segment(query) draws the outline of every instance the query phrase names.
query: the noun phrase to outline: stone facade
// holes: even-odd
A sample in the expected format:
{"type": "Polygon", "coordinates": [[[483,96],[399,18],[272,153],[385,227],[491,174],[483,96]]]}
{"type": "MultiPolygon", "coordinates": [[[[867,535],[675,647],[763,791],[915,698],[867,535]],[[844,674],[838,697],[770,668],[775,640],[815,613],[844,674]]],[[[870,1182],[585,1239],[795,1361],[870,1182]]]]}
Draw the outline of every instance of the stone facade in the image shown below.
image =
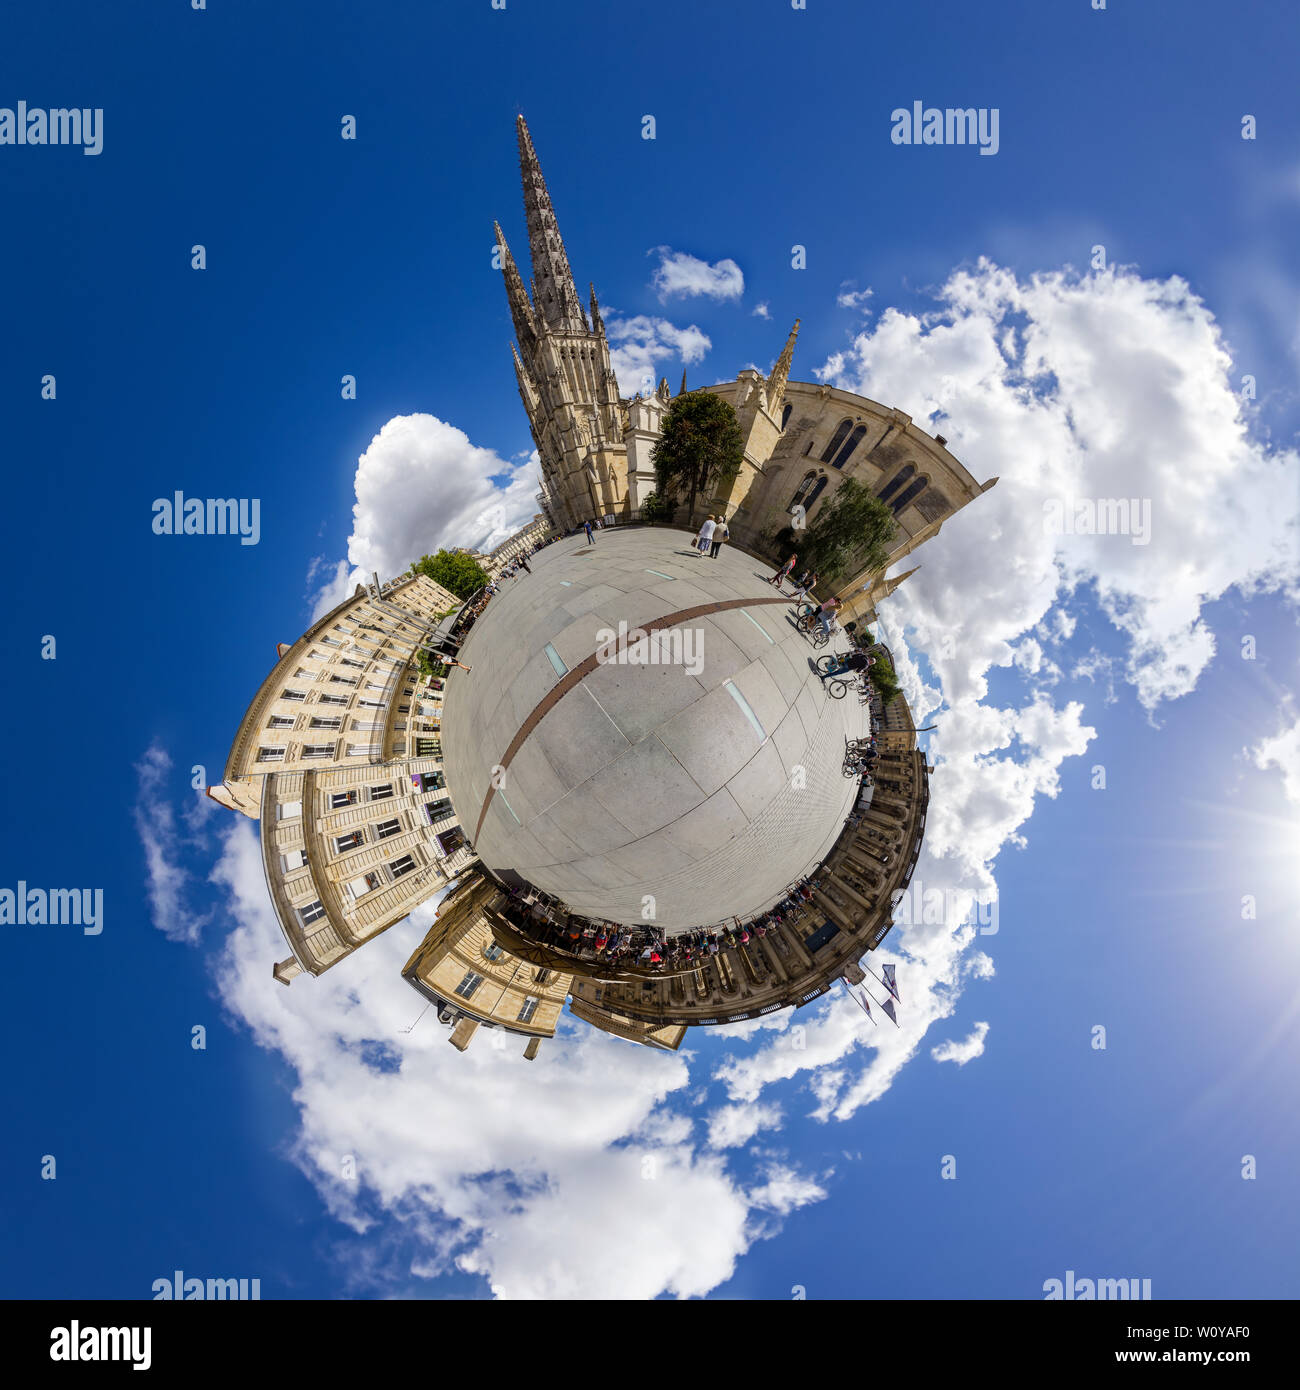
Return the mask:
{"type": "Polygon", "coordinates": [[[319,974],[392,925],[475,862],[445,787],[441,742],[442,678],[426,680],[416,670],[415,657],[441,614],[458,606],[458,600],[424,575],[359,588],[293,644],[281,644],[279,659],[248,708],[234,740],[221,783],[207,790],[216,801],[258,819],[267,888],[291,954],[272,973],[285,984],[301,973],[319,974]]]}

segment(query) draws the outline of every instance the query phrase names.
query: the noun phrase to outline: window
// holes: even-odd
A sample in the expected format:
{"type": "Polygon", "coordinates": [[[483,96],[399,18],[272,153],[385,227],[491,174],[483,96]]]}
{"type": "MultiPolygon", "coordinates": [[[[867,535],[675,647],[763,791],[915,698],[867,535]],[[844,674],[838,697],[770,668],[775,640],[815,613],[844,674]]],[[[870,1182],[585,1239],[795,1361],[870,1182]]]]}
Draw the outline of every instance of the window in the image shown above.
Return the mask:
{"type": "Polygon", "coordinates": [[[302,810],[301,801],[281,802],[277,807],[277,820],[285,820],[300,817],[302,810]]]}
{"type": "Polygon", "coordinates": [[[302,701],[306,698],[305,692],[290,689],[283,690],[280,698],[285,700],[302,701]]]}
{"type": "Polygon", "coordinates": [[[527,996],[517,1016],[517,1021],[525,1023],[531,1021],[537,1008],[539,1001],[536,997],[527,996]]]}
{"type": "Polygon", "coordinates": [[[366,756],[376,759],[382,756],[382,747],[365,744],[358,744],[348,743],[347,748],[347,756],[352,757],[366,756]]]}
{"type": "Polygon", "coordinates": [[[362,661],[358,661],[350,658],[341,658],[339,664],[360,669],[364,669],[366,663],[362,661]]]}
{"type": "Polygon", "coordinates": [[[325,910],[320,900],[316,900],[296,909],[299,920],[304,927],[325,917],[325,910]]]}
{"type": "Polygon", "coordinates": [[[306,758],[329,758],[333,756],[335,744],[329,743],[324,744],[304,744],[302,756],[306,758]]]}
{"type": "Polygon", "coordinates": [[[362,831],[358,830],[342,835],[336,836],[334,840],[336,853],[343,853],[361,846],[364,842],[364,835],[362,831]]]}
{"type": "Polygon", "coordinates": [[[342,724],[341,718],[337,717],[313,717],[310,722],[311,729],[340,729],[342,724]]]}
{"type": "Polygon", "coordinates": [[[380,876],[374,871],[352,880],[346,885],[353,900],[357,900],[380,886],[380,876]]]}
{"type": "Polygon", "coordinates": [[[319,703],[332,706],[346,706],[348,699],[346,695],[324,693],[317,698],[319,703]]]}
{"type": "Polygon", "coordinates": [[[915,474],[915,466],[909,463],[902,468],[893,478],[878,494],[879,501],[888,502],[895,492],[915,474]]]}
{"type": "Polygon", "coordinates": [[[845,440],[853,426],[853,420],[846,418],[838,426],[820,457],[822,462],[830,462],[845,440]]]}
{"type": "Polygon", "coordinates": [[[338,683],[355,687],[358,678],[352,677],[346,677],[335,674],[330,677],[331,683],[338,683]]]}
{"type": "Polygon", "coordinates": [[[817,481],[811,491],[804,499],[803,504],[806,512],[810,511],[813,505],[819,497],[826,486],[828,481],[828,475],[823,474],[817,481]]]}
{"type": "Polygon", "coordinates": [[[427,819],[431,824],[448,815],[452,814],[452,807],[448,798],[442,798],[425,804],[426,815],[427,819]]]}
{"type": "Polygon", "coordinates": [[[355,790],[331,793],[329,801],[331,810],[337,810],[355,804],[357,800],[357,794],[355,790]]]}
{"type": "Polygon", "coordinates": [[[490,941],[482,947],[482,953],[485,959],[489,961],[494,961],[500,959],[504,954],[502,948],[494,941],[490,941]]]}
{"type": "Polygon", "coordinates": [[[832,462],[832,466],[837,469],[841,469],[852,454],[866,433],[866,426],[860,425],[852,433],[832,462]]]}
{"type": "Polygon", "coordinates": [[[806,505],[805,499],[809,490],[813,487],[817,477],[815,471],[810,471],[804,476],[786,511],[793,512],[798,505],[806,505]]]}
{"type": "Polygon", "coordinates": [[[414,859],[409,854],[401,856],[389,864],[389,870],[394,878],[398,878],[414,870],[416,866],[414,859]]]}
{"type": "Polygon", "coordinates": [[[323,637],[319,639],[323,644],[336,648],[342,646],[338,639],[331,637],[323,637]]]}
{"type": "Polygon", "coordinates": [[[896,517],[921,494],[928,485],[928,479],[923,477],[915,480],[891,502],[891,509],[896,517]]]}
{"type": "Polygon", "coordinates": [[[442,750],[440,740],[436,738],[415,738],[416,757],[441,757],[442,750]]]}
{"type": "Polygon", "coordinates": [[[784,431],[788,424],[793,408],[793,404],[785,404],[781,419],[781,430],[784,431]]]}
{"type": "Polygon", "coordinates": [[[552,973],[549,968],[539,968],[535,974],[535,982],[540,985],[546,983],[550,978],[552,973]]]}
{"type": "Polygon", "coordinates": [[[287,852],[281,856],[282,872],[288,873],[303,867],[307,861],[305,853],[302,849],[295,849],[287,852]]]}
{"type": "Polygon", "coordinates": [[[386,708],[383,701],[362,697],[357,702],[360,707],[379,709],[386,708]]]}
{"type": "Polygon", "coordinates": [[[390,782],[389,784],[384,784],[374,785],[369,788],[369,798],[372,802],[387,799],[393,796],[393,787],[390,782]]]}
{"type": "Polygon", "coordinates": [[[257,763],[279,762],[284,760],[286,749],[282,746],[263,746],[258,748],[257,763]]]}
{"type": "Polygon", "coordinates": [[[384,839],[401,832],[401,822],[399,818],[393,818],[377,824],[375,828],[377,838],[384,839]]]}
{"type": "Polygon", "coordinates": [[[383,728],[382,722],[368,721],[360,721],[354,720],[352,726],[353,731],[370,731],[379,730],[383,728]]]}
{"type": "Polygon", "coordinates": [[[268,722],[268,728],[275,729],[291,729],[294,725],[295,721],[292,717],[275,715],[271,717],[268,722]]]}
{"type": "Polygon", "coordinates": [[[467,971],[465,976],[455,990],[455,994],[467,999],[471,997],[485,978],[473,971],[467,971]]]}

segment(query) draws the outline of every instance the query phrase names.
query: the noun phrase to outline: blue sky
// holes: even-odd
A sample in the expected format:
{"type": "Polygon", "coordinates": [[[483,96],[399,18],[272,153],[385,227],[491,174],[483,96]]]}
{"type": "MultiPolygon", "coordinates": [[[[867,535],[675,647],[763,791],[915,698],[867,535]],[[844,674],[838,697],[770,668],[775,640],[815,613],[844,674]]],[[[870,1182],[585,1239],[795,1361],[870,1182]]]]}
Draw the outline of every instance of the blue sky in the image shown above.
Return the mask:
{"type": "Polygon", "coordinates": [[[210,3],[209,8],[28,7],[5,18],[0,105],[103,107],[104,151],[0,145],[5,331],[0,336],[0,441],[8,486],[14,601],[7,605],[10,808],[6,884],[103,887],[104,933],[10,925],[4,1295],[141,1297],[172,1270],[262,1279],[263,1296],[620,1296],[1037,1298],[1053,1276],[1150,1277],[1156,1298],[1293,1296],[1300,1137],[1290,1101],[1299,1045],[1295,876],[1300,790],[1295,644],[1300,184],[1294,14],[1267,3],[913,5],[665,3],[643,12],[602,4],[418,6],[210,3]],[[797,379],[826,379],[912,413],[995,489],[946,525],[882,617],[937,768],[921,882],[996,910],[997,932],[974,936],[951,920],[894,928],[904,1028],[873,1027],[840,995],[766,1029],[691,1036],[689,1057],[643,1053],[570,1024],[534,1066],[486,1047],[454,1054],[396,974],[424,926],[405,923],[319,980],[273,985],[275,946],[247,825],[199,800],[191,768],[217,776],[239,716],[275,654],[356,570],[394,570],[436,545],[496,539],[532,514],[531,444],[509,365],[510,316],[491,254],[494,217],[518,256],[526,249],[513,126],[527,116],[580,286],[597,284],[625,393],[647,372],[701,384],[772,362],[798,316],[797,379]],[[261,542],[153,536],[151,503],[175,492],[261,499],[261,542]],[[890,111],[916,102],[1000,110],[1000,151],[891,144],[890,111]],[[1152,538],[1045,536],[1044,501],[1113,495],[1151,500],[1152,538]]]}

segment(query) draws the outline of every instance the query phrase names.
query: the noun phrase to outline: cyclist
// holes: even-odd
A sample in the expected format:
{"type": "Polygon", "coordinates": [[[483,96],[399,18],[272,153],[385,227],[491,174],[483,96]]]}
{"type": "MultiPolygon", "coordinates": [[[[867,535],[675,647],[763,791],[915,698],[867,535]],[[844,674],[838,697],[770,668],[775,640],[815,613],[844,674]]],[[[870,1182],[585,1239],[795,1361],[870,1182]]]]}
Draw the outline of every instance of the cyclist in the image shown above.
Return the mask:
{"type": "Polygon", "coordinates": [[[820,678],[824,681],[832,677],[848,671],[861,671],[866,669],[875,662],[875,658],[868,656],[860,650],[855,650],[847,655],[834,660],[827,671],[820,673],[820,678]]]}

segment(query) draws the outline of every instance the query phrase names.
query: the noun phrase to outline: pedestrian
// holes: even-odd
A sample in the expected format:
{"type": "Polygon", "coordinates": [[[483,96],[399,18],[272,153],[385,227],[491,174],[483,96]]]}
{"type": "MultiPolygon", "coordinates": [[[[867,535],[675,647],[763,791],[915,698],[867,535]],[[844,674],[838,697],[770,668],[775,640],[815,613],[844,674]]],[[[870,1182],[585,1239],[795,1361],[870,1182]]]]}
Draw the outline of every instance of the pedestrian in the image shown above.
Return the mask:
{"type": "Polygon", "coordinates": [[[520,565],[525,573],[531,574],[531,569],[527,562],[526,557],[521,556],[519,562],[520,565]]]}
{"type": "Polygon", "coordinates": [[[588,543],[594,545],[593,528],[592,522],[589,518],[584,524],[584,526],[588,543]]]}
{"type": "Polygon", "coordinates": [[[819,577],[817,572],[806,570],[797,583],[797,591],[795,597],[796,603],[801,603],[807,600],[810,592],[814,590],[819,577]]]}
{"type": "Polygon", "coordinates": [[[450,657],[443,658],[449,666],[459,667],[460,669],[464,669],[467,673],[471,671],[470,666],[460,662],[457,659],[450,657]]]}
{"type": "Polygon", "coordinates": [[[840,600],[836,596],[832,596],[819,606],[816,612],[817,619],[823,632],[828,639],[830,635],[830,622],[835,610],[840,604],[840,600]]]}
{"type": "Polygon", "coordinates": [[[797,561],[797,554],[792,553],[783,566],[768,582],[774,587],[781,589],[786,579],[791,573],[797,561]]]}
{"type": "Polygon", "coordinates": [[[702,556],[708,551],[715,528],[714,518],[710,515],[704,521],[697,536],[696,545],[702,556]]]}
{"type": "Polygon", "coordinates": [[[723,543],[729,539],[729,531],[721,514],[716,521],[711,543],[710,558],[716,558],[723,543]]]}

